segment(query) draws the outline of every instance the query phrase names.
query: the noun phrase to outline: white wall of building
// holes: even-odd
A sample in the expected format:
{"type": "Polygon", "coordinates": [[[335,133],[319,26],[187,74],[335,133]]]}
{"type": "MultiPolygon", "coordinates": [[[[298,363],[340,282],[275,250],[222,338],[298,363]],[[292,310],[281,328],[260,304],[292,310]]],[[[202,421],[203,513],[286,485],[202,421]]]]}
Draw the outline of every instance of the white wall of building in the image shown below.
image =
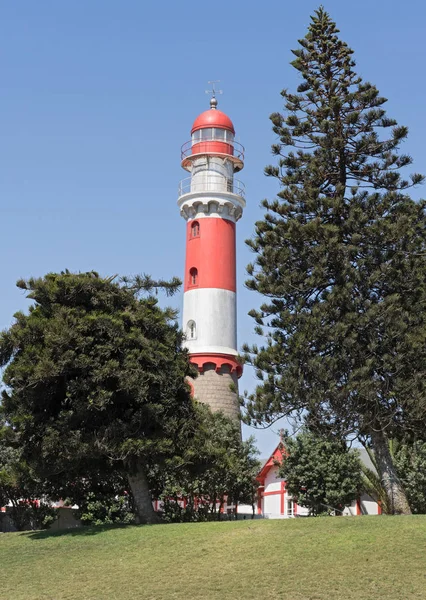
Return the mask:
{"type": "MultiPolygon", "coordinates": [[[[296,510],[293,503],[290,507],[288,502],[292,499],[285,490],[283,498],[282,495],[282,487],[283,479],[279,477],[278,473],[279,467],[272,467],[266,475],[264,488],[262,491],[262,498],[261,503],[262,509],[262,513],[265,518],[289,518],[295,516],[308,516],[309,512],[308,508],[297,505],[296,510]],[[284,513],[282,513],[282,498],[284,504],[284,513]]],[[[380,514],[378,504],[368,494],[362,494],[359,505],[362,515],[376,515],[380,514]]],[[[346,507],[342,513],[346,516],[358,516],[357,502],[353,501],[351,505],[346,507]]]]}
{"type": "Polygon", "coordinates": [[[281,514],[281,494],[277,494],[264,496],[262,504],[262,510],[264,518],[282,518],[285,516],[281,514]]]}
{"type": "Polygon", "coordinates": [[[271,469],[265,478],[265,484],[264,491],[269,492],[281,490],[281,484],[283,480],[278,475],[278,467],[272,468],[271,469]]]}
{"type": "Polygon", "coordinates": [[[379,514],[379,508],[377,502],[372,499],[369,495],[365,494],[364,493],[361,497],[360,502],[361,512],[362,514],[375,515],[379,514]]]}

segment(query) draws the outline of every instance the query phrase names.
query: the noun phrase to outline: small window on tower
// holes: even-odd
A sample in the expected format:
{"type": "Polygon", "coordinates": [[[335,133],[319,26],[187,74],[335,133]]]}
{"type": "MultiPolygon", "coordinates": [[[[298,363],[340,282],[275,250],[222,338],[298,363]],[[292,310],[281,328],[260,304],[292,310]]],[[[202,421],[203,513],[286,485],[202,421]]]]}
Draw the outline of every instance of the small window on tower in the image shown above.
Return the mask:
{"type": "Polygon", "coordinates": [[[194,267],[192,268],[191,268],[189,273],[190,277],[190,285],[193,286],[198,285],[198,270],[194,267]]]}
{"type": "Polygon", "coordinates": [[[197,336],[196,331],[196,325],[195,321],[191,320],[189,320],[187,326],[187,330],[186,335],[188,340],[192,340],[196,339],[197,336]]]}
{"type": "Polygon", "coordinates": [[[191,237],[198,237],[200,234],[200,226],[198,221],[194,221],[191,225],[191,237]]]}

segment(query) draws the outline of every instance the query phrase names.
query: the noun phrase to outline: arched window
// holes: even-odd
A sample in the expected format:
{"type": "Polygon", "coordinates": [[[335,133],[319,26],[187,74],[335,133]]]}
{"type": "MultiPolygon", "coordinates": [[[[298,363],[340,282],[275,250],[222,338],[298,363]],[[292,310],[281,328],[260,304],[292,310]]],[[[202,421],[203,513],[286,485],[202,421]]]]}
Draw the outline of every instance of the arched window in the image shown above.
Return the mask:
{"type": "Polygon", "coordinates": [[[194,221],[191,225],[191,237],[198,237],[200,233],[200,226],[198,221],[194,221]]]}
{"type": "Polygon", "coordinates": [[[197,336],[196,325],[195,321],[191,320],[189,321],[188,322],[187,327],[186,336],[188,340],[192,340],[196,339],[197,336]]]}
{"type": "Polygon", "coordinates": [[[198,285],[198,270],[194,267],[192,268],[191,268],[189,272],[190,280],[189,282],[191,286],[192,286],[198,285]]]}

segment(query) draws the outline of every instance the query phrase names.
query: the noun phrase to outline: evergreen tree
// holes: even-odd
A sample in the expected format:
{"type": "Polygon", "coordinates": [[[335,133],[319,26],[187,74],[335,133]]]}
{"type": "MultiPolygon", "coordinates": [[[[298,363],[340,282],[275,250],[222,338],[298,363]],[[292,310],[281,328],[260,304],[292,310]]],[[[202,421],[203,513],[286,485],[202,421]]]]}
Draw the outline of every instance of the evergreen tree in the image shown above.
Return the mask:
{"type": "Polygon", "coordinates": [[[278,165],[266,167],[266,174],[277,179],[281,188],[275,201],[262,201],[267,214],[256,225],[255,234],[248,244],[257,256],[249,268],[248,288],[268,297],[258,310],[250,311],[257,324],[256,332],[267,337],[265,346],[244,347],[262,382],[246,404],[249,421],[268,423],[283,415],[308,414],[310,423],[344,435],[353,430],[373,444],[381,478],[398,514],[411,511],[388,450],[387,436],[404,428],[408,430],[424,427],[426,410],[425,377],[426,372],[425,281],[426,265],[425,204],[412,201],[405,190],[424,181],[418,173],[407,178],[401,173],[413,160],[398,150],[407,135],[407,128],[387,116],[383,107],[386,101],[372,84],[364,82],[354,71],[353,51],[339,37],[337,27],[322,7],[313,15],[307,34],[294,54],[293,67],[299,71],[302,81],[295,93],[283,90],[285,112],[270,115],[278,141],[272,147],[278,165]]]}
{"type": "MultiPolygon", "coordinates": [[[[194,425],[193,406],[185,376],[193,373],[186,351],[181,348],[182,337],[175,321],[175,311],[161,309],[154,296],[140,297],[140,292],[156,285],[148,277],[122,282],[101,278],[95,272],[78,274],[66,272],[18,282],[34,303],[27,314],[20,312],[15,315],[15,323],[0,335],[0,366],[5,367],[4,380],[6,387],[2,394],[2,410],[15,435],[24,458],[41,478],[51,482],[55,491],[74,484],[77,491],[84,482],[102,479],[107,471],[114,468],[124,473],[131,489],[136,516],[139,522],[154,522],[157,518],[153,511],[147,473],[149,466],[179,450],[180,441],[194,425]]],[[[161,283],[170,293],[176,289],[178,282],[161,283]]]]}
{"type": "Polygon", "coordinates": [[[20,450],[13,447],[12,440],[14,436],[12,428],[4,422],[0,412],[0,507],[7,507],[6,511],[14,526],[19,532],[28,529],[41,529],[50,525],[55,519],[55,511],[44,496],[44,489],[43,482],[37,477],[23,458],[20,450]]]}

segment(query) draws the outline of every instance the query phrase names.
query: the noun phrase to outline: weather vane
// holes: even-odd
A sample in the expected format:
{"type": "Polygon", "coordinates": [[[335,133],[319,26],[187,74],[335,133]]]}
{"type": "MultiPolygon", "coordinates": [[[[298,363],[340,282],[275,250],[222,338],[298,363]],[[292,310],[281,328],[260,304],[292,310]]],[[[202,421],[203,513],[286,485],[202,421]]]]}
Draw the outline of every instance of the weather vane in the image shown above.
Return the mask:
{"type": "Polygon", "coordinates": [[[205,90],[206,95],[207,94],[211,94],[212,96],[210,103],[211,108],[215,108],[217,107],[217,103],[216,94],[221,94],[224,92],[221,90],[216,90],[214,85],[220,83],[220,80],[215,80],[213,81],[208,81],[208,84],[212,86],[212,90],[205,90]]]}

